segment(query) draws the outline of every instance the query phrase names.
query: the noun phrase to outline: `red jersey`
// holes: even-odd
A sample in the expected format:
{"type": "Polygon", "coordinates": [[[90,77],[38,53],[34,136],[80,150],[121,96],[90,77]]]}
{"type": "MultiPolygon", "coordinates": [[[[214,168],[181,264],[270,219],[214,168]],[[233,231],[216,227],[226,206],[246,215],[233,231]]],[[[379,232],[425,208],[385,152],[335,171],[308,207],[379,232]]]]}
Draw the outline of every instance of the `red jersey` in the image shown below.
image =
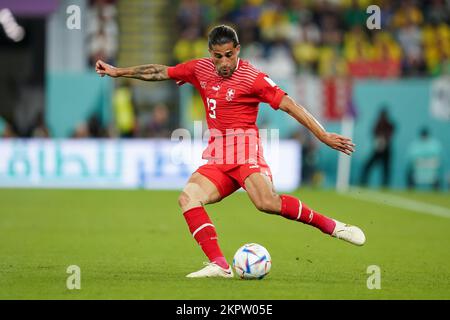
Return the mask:
{"type": "MultiPolygon", "coordinates": [[[[228,147],[234,145],[234,155],[240,154],[237,139],[244,132],[246,137],[245,142],[246,148],[256,149],[258,158],[262,158],[262,150],[260,146],[258,129],[256,124],[259,102],[266,102],[275,110],[279,108],[279,104],[286,93],[281,89],[265,74],[258,70],[248,62],[240,59],[234,72],[231,77],[222,77],[216,72],[214,64],[210,58],[205,58],[190,61],[168,68],[168,76],[176,81],[180,85],[186,82],[191,84],[197,89],[201,96],[204,104],[208,127],[211,135],[208,147],[203,154],[203,159],[220,159],[229,164],[230,158],[226,158],[228,150],[222,152],[217,150],[218,143],[228,147]],[[212,147],[214,141],[216,148],[212,147]]],[[[254,158],[247,150],[245,154],[245,162],[254,158]]]]}

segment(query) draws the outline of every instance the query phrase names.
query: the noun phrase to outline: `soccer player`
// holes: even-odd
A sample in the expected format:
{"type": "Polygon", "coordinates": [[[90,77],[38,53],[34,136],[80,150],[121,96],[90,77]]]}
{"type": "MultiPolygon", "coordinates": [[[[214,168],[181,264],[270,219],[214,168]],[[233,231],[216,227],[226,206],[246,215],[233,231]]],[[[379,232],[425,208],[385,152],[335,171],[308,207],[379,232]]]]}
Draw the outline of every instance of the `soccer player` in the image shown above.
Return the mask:
{"type": "Polygon", "coordinates": [[[96,61],[96,71],[100,76],[127,77],[149,81],[174,80],[180,85],[187,82],[193,85],[200,93],[204,104],[210,136],[208,147],[203,154],[203,158],[209,161],[201,166],[193,173],[180,195],[178,201],[191,233],[209,260],[201,270],[188,274],[189,278],[216,277],[232,278],[234,274],[219,246],[216,230],[205,209],[205,205],[215,203],[223,199],[241,187],[245,189],[258,210],[310,225],[333,237],[342,239],[356,245],[364,245],[365,235],[358,227],[345,224],[316,212],[300,200],[290,195],[279,195],[274,190],[271,172],[263,157],[256,121],[259,102],[266,102],[275,110],[279,109],[287,113],[311,131],[319,140],[335,150],[351,155],[355,146],[349,138],[333,133],[327,132],[322,126],[305,108],[294,101],[265,74],[254,67],[248,62],[239,58],[240,46],[235,30],[228,26],[222,25],[212,29],[208,36],[208,42],[210,57],[190,61],[170,67],[156,64],[151,64],[125,68],[114,67],[102,61],[96,61]]]}

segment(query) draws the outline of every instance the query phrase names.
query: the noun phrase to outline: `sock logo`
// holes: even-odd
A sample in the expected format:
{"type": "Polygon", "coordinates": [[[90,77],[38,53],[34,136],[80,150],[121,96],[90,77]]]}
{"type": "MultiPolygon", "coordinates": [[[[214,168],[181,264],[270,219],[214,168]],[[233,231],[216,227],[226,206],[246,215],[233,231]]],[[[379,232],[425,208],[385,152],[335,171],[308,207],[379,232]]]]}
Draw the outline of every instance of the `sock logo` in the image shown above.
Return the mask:
{"type": "Polygon", "coordinates": [[[310,211],[308,224],[311,222],[314,216],[313,210],[311,209],[310,211]]]}

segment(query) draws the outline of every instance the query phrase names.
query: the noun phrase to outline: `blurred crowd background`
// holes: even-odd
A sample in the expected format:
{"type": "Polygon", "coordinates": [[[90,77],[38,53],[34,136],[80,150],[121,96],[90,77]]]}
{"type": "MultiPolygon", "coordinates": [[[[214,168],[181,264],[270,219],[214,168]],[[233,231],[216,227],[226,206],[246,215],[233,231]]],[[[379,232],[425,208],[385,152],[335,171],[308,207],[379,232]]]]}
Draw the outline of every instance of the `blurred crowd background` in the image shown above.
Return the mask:
{"type": "Polygon", "coordinates": [[[283,76],[287,73],[307,73],[316,74],[322,77],[337,76],[348,76],[362,78],[395,78],[409,76],[436,76],[450,73],[450,43],[449,10],[448,2],[443,0],[423,1],[406,0],[398,1],[342,0],[327,1],[289,0],[266,1],[262,0],[237,0],[213,1],[183,0],[178,6],[176,18],[177,33],[179,37],[174,48],[173,55],[177,62],[204,56],[206,44],[205,36],[212,25],[225,21],[230,23],[237,28],[243,47],[242,55],[252,61],[256,60],[271,70],[271,74],[283,76]],[[369,16],[366,10],[370,5],[378,5],[381,10],[381,27],[379,31],[370,30],[365,26],[369,16]]]}
{"type": "MultiPolygon", "coordinates": [[[[169,138],[172,131],[180,127],[190,128],[194,120],[203,121],[203,108],[197,94],[185,86],[179,89],[172,83],[149,83],[133,80],[99,78],[93,71],[95,61],[101,59],[113,65],[128,66],[151,63],[172,65],[188,60],[207,56],[207,34],[211,27],[224,23],[236,28],[242,45],[241,56],[271,76],[282,87],[306,106],[328,129],[340,131],[343,118],[351,117],[354,121],[356,140],[362,144],[360,156],[356,156],[357,175],[352,179],[363,185],[367,184],[371,170],[377,164],[381,165],[380,184],[389,187],[393,170],[412,167],[415,157],[426,149],[440,159],[437,188],[450,178],[445,165],[449,151],[444,142],[450,137],[448,78],[450,74],[450,0],[419,0],[378,1],[360,0],[170,0],[77,0],[10,1],[0,0],[0,135],[4,138],[43,138],[169,138]],[[366,11],[371,4],[380,7],[380,29],[369,30],[366,23],[371,14],[366,11]],[[21,26],[25,32],[24,38],[15,39],[6,31],[21,26]],[[402,147],[406,157],[396,166],[390,164],[402,147]],[[77,11],[69,10],[70,5],[78,6],[81,25],[76,26],[77,11]],[[421,149],[419,142],[433,141],[421,149]]],[[[259,125],[265,128],[279,128],[281,139],[297,139],[303,144],[303,181],[319,185],[325,178],[320,173],[336,166],[336,158],[330,156],[307,131],[267,108],[261,111],[259,125]]],[[[406,169],[404,185],[414,186],[414,169],[406,169]]]]}

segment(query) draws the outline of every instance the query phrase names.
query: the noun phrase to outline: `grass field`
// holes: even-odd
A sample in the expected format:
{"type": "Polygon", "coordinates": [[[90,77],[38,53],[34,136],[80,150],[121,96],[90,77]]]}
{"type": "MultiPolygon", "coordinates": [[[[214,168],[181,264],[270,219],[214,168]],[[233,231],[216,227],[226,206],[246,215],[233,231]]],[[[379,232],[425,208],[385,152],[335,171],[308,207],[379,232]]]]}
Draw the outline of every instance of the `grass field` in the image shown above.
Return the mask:
{"type": "MultiPolygon", "coordinates": [[[[450,218],[435,216],[396,207],[337,194],[333,191],[305,189],[294,194],[316,210],[339,220],[360,226],[366,232],[367,242],[364,247],[357,247],[325,235],[314,228],[278,217],[259,213],[252,205],[244,192],[237,193],[219,203],[206,207],[216,226],[223,251],[230,262],[237,247],[247,242],[257,242],[265,246],[271,254],[273,262],[271,273],[263,281],[247,281],[236,279],[186,279],[185,275],[200,268],[205,257],[190,235],[177,205],[177,192],[155,191],[30,190],[0,190],[0,299],[339,299],[450,299],[450,218]],[[81,290],[66,289],[67,269],[72,264],[81,268],[81,290]],[[368,290],[366,283],[369,276],[366,269],[371,265],[378,265],[381,271],[381,289],[368,290]]],[[[434,204],[450,212],[450,198],[448,193],[417,193],[397,192],[389,194],[407,199],[434,204]]]]}

